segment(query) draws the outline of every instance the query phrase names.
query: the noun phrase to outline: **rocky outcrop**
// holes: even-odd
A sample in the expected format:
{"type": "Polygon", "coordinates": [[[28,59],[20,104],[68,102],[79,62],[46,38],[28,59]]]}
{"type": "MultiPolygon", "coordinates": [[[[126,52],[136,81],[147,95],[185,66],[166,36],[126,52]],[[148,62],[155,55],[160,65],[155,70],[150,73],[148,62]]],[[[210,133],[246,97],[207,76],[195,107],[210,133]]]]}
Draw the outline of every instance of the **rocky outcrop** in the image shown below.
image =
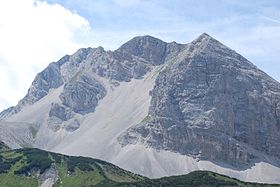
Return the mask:
{"type": "Polygon", "coordinates": [[[56,117],[62,120],[62,121],[66,121],[70,119],[72,116],[71,111],[70,109],[56,103],[52,103],[52,105],[49,113],[49,117],[56,117]]]}
{"type": "Polygon", "coordinates": [[[47,68],[36,76],[34,81],[33,81],[32,85],[28,91],[28,94],[19,102],[18,106],[20,106],[28,104],[30,105],[39,100],[48,94],[50,89],[52,89],[57,88],[63,84],[63,80],[60,71],[60,67],[55,63],[51,63],[47,68]]]}
{"type": "Polygon", "coordinates": [[[166,55],[166,51],[167,43],[164,42],[156,38],[149,36],[140,36],[134,38],[123,45],[117,50],[125,55],[132,55],[143,58],[144,59],[150,63],[154,65],[159,65],[163,63],[164,63],[164,59],[166,55]]]}
{"type": "Polygon", "coordinates": [[[151,146],[158,149],[166,149],[183,154],[192,155],[202,159],[226,162],[234,166],[246,165],[262,157],[261,155],[268,155],[276,157],[280,160],[280,130],[279,126],[280,102],[280,84],[258,69],[247,60],[240,55],[220,43],[206,34],[203,34],[184,49],[178,56],[183,56],[167,66],[157,77],[155,86],[151,93],[152,98],[148,117],[141,123],[130,129],[119,138],[120,142],[124,145],[140,142],[144,142],[147,146],[151,146]]]}
{"type": "Polygon", "coordinates": [[[102,99],[105,96],[106,92],[105,88],[97,81],[95,79],[85,76],[79,76],[79,77],[75,82],[71,83],[65,84],[64,89],[60,97],[62,104],[70,108],[75,112],[77,113],[84,114],[94,111],[96,106],[97,106],[98,100],[102,99]]]}
{"type": "Polygon", "coordinates": [[[48,169],[43,173],[38,176],[38,180],[40,185],[38,186],[41,187],[52,187],[56,182],[59,178],[59,174],[58,172],[55,164],[52,164],[50,168],[48,169]]]}
{"type": "Polygon", "coordinates": [[[3,118],[4,119],[14,114],[15,114],[15,110],[16,112],[15,107],[10,107],[4,110],[0,113],[0,122],[3,118]]]}

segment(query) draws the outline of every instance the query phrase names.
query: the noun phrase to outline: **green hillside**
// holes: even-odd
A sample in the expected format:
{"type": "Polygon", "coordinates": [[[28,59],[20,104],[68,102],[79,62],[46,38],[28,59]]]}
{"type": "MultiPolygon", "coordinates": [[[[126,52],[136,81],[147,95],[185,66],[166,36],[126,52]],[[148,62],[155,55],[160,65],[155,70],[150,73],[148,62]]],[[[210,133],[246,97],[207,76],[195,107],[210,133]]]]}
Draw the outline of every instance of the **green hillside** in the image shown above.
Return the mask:
{"type": "Polygon", "coordinates": [[[38,187],[42,182],[43,176],[47,173],[55,173],[56,178],[55,187],[86,187],[93,186],[112,187],[116,186],[139,187],[159,187],[157,186],[168,187],[172,186],[176,187],[199,186],[265,186],[274,186],[272,185],[266,185],[247,183],[208,171],[197,171],[186,175],[169,177],[157,179],[149,179],[124,170],[112,164],[100,160],[82,157],[73,157],[31,148],[26,149],[10,150],[2,143],[0,143],[0,187],[38,187]]]}
{"type": "Polygon", "coordinates": [[[213,172],[205,171],[195,171],[186,175],[176,176],[166,177],[158,179],[140,181],[134,186],[141,187],[159,187],[157,186],[164,187],[168,187],[172,186],[177,187],[222,187],[220,186],[227,187],[232,186],[245,187],[259,187],[280,186],[280,185],[271,185],[252,183],[248,183],[240,181],[236,179],[231,178],[227,176],[221,175],[213,172]]]}

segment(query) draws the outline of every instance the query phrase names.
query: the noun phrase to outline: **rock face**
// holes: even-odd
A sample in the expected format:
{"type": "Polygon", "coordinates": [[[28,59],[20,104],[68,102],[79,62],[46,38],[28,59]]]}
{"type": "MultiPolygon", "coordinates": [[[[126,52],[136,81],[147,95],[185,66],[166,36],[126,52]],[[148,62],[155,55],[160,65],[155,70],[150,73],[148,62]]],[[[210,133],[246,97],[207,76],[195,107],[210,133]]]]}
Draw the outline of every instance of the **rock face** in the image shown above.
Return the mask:
{"type": "Polygon", "coordinates": [[[136,37],[131,40],[123,45],[118,49],[118,51],[123,53],[124,54],[131,54],[135,56],[140,57],[153,64],[154,65],[159,65],[163,63],[164,63],[164,59],[166,54],[167,43],[164,42],[156,38],[154,38],[149,36],[145,36],[143,37],[136,37]]]}
{"type": "Polygon", "coordinates": [[[115,51],[105,51],[102,47],[94,48],[84,48],[80,49],[74,54],[70,56],[66,55],[57,62],[53,62],[45,69],[36,76],[27,94],[23,99],[19,101],[18,105],[10,108],[0,113],[0,120],[6,119],[8,117],[21,111],[24,106],[32,105],[47,95],[51,89],[55,89],[63,85],[64,85],[64,90],[60,97],[63,105],[71,108],[74,112],[83,114],[93,112],[99,100],[103,98],[106,94],[106,89],[91,75],[95,75],[110,80],[113,85],[116,86],[121,82],[128,82],[133,78],[140,79],[155,66],[158,65],[163,64],[178,53],[182,49],[184,45],[175,43],[166,43],[156,38],[149,36],[141,36],[132,39],[115,51]]]}
{"type": "MultiPolygon", "coordinates": [[[[165,162],[169,159],[170,163],[175,163],[174,158],[184,158],[186,163],[204,160],[234,168],[237,170],[250,168],[252,164],[260,161],[269,163],[280,168],[280,84],[271,78],[243,57],[206,34],[203,34],[189,44],[167,43],[150,36],[135,37],[114,51],[105,51],[102,47],[94,48],[82,48],[72,55],[66,55],[57,62],[51,63],[47,68],[37,75],[26,95],[17,106],[8,109],[0,113],[0,139],[8,145],[15,148],[27,145],[64,153],[95,157],[105,159],[119,164],[123,167],[142,174],[156,177],[185,172],[185,165],[181,167],[177,162],[170,167],[165,162]],[[144,165],[144,169],[135,168],[134,160],[144,165]]],[[[192,168],[206,168],[193,166],[192,168]]],[[[269,181],[279,181],[279,179],[269,181]]]]}
{"type": "Polygon", "coordinates": [[[63,84],[63,80],[60,72],[60,68],[58,64],[55,63],[51,63],[47,68],[36,76],[34,81],[33,81],[32,85],[28,91],[27,95],[19,102],[17,110],[20,110],[21,107],[24,106],[28,104],[30,105],[34,103],[42,98],[48,94],[50,89],[52,89],[57,88],[63,84]]]}
{"type": "Polygon", "coordinates": [[[220,43],[206,34],[204,34],[188,45],[185,50],[183,58],[167,66],[159,75],[156,80],[156,83],[151,93],[152,98],[148,117],[141,123],[130,129],[119,138],[122,145],[133,144],[138,142],[142,142],[157,149],[165,149],[189,155],[193,155],[202,159],[218,161],[222,161],[234,166],[238,166],[250,163],[256,159],[261,159],[260,152],[280,158],[280,130],[279,126],[280,112],[280,84],[258,69],[244,58],[220,43]]]}
{"type": "Polygon", "coordinates": [[[71,119],[72,115],[71,117],[71,111],[67,110],[67,108],[56,103],[54,105],[53,103],[51,109],[49,113],[49,117],[56,117],[64,121],[66,121],[70,119],[71,119]]]}
{"type": "Polygon", "coordinates": [[[82,75],[74,82],[65,84],[63,93],[60,96],[63,105],[64,105],[71,108],[74,112],[82,114],[85,114],[90,112],[94,112],[94,110],[98,103],[98,100],[102,99],[105,96],[106,92],[105,88],[97,81],[86,76],[82,75]]]}

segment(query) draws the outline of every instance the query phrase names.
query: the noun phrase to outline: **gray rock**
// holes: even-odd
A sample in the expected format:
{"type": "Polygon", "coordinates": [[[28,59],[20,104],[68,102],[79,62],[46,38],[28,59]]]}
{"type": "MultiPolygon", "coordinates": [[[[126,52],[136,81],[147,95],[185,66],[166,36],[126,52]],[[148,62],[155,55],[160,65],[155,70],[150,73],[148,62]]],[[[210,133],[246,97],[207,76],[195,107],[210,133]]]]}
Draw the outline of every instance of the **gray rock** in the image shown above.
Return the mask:
{"type": "Polygon", "coordinates": [[[62,120],[62,121],[66,121],[70,119],[72,116],[71,109],[67,108],[64,106],[62,106],[56,103],[52,103],[52,105],[49,113],[49,117],[54,117],[54,116],[62,120]]]}
{"type": "Polygon", "coordinates": [[[142,58],[149,62],[153,65],[159,65],[163,63],[164,63],[164,59],[166,55],[166,49],[167,43],[164,42],[156,38],[149,36],[139,36],[132,39],[121,46],[117,51],[122,52],[120,53],[127,54],[137,56],[142,58]]]}
{"type": "Polygon", "coordinates": [[[57,88],[63,84],[63,80],[61,76],[60,69],[60,67],[55,63],[51,63],[48,67],[36,76],[34,81],[33,82],[31,87],[28,91],[28,94],[19,102],[19,106],[22,105],[29,104],[29,105],[34,103],[42,98],[48,94],[49,90],[53,88],[57,88]]]}
{"type": "Polygon", "coordinates": [[[220,43],[206,34],[203,34],[184,49],[179,55],[182,58],[178,58],[173,63],[169,63],[165,69],[158,75],[154,88],[151,93],[152,98],[149,113],[149,119],[130,129],[119,138],[120,143],[124,146],[128,144],[134,144],[138,142],[143,142],[147,145],[159,149],[165,149],[187,155],[193,155],[202,159],[220,161],[230,164],[233,166],[247,165],[259,159],[263,159],[266,154],[280,159],[280,84],[258,69],[251,63],[240,55],[220,43]]]}
{"type": "Polygon", "coordinates": [[[10,107],[4,110],[0,113],[0,121],[14,114],[15,114],[16,110],[15,111],[15,107],[10,107]]]}
{"type": "Polygon", "coordinates": [[[47,119],[47,124],[48,128],[52,130],[53,132],[57,132],[58,131],[63,127],[63,123],[64,121],[59,118],[55,116],[53,116],[48,118],[47,119]]]}
{"type": "Polygon", "coordinates": [[[69,132],[73,132],[77,130],[80,126],[81,125],[79,121],[77,119],[73,119],[75,120],[70,121],[65,128],[65,130],[69,132]]]}
{"type": "Polygon", "coordinates": [[[52,164],[50,168],[49,168],[43,173],[38,176],[38,180],[40,185],[38,186],[41,187],[52,187],[56,182],[59,178],[58,172],[56,167],[55,164],[52,164]]]}
{"type": "Polygon", "coordinates": [[[26,95],[23,99],[19,101],[18,105],[10,108],[0,113],[0,120],[4,120],[10,116],[21,111],[23,107],[33,104],[49,94],[50,89],[57,88],[65,84],[68,91],[72,86],[81,87],[85,90],[86,88],[79,83],[75,84],[75,83],[81,74],[86,75],[95,74],[110,80],[113,86],[119,85],[119,82],[129,82],[132,78],[141,79],[146,73],[150,71],[153,66],[163,64],[170,59],[174,58],[184,46],[184,45],[173,42],[169,44],[150,36],[143,36],[141,37],[137,37],[129,41],[115,51],[105,51],[102,47],[94,48],[82,48],[72,55],[66,55],[57,62],[51,63],[47,68],[37,75],[26,95]]]}
{"type": "Polygon", "coordinates": [[[75,81],[74,79],[73,81],[73,76],[75,77],[76,74],[80,71],[81,71],[81,67],[88,61],[88,56],[95,50],[92,48],[82,48],[80,49],[72,55],[70,56],[66,56],[58,61],[57,64],[59,64],[61,72],[64,82],[68,82],[75,81]]]}
{"type": "Polygon", "coordinates": [[[99,82],[94,79],[87,76],[82,75],[74,82],[65,84],[63,92],[60,96],[60,98],[62,102],[62,104],[70,108],[75,112],[77,113],[84,114],[95,111],[94,110],[97,105],[99,100],[103,98],[106,94],[106,90],[105,89],[99,82]]]}

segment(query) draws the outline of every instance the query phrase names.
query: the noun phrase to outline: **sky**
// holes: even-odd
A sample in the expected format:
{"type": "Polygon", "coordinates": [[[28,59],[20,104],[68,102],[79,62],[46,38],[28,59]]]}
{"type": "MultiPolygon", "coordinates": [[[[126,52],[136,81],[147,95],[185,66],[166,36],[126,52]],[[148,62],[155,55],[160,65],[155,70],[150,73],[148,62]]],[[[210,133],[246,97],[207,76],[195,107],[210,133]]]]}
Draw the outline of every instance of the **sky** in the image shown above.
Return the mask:
{"type": "Polygon", "coordinates": [[[43,70],[50,62],[57,61],[66,54],[72,54],[81,47],[95,47],[102,46],[107,50],[114,50],[133,37],[139,35],[151,35],[168,42],[175,41],[181,43],[189,43],[199,35],[205,32],[241,54],[275,79],[280,81],[280,63],[278,55],[280,51],[280,0],[218,0],[214,1],[204,0],[78,0],[0,0],[0,83],[1,87],[0,96],[0,111],[10,106],[14,106],[26,93],[37,73],[43,70]]]}

